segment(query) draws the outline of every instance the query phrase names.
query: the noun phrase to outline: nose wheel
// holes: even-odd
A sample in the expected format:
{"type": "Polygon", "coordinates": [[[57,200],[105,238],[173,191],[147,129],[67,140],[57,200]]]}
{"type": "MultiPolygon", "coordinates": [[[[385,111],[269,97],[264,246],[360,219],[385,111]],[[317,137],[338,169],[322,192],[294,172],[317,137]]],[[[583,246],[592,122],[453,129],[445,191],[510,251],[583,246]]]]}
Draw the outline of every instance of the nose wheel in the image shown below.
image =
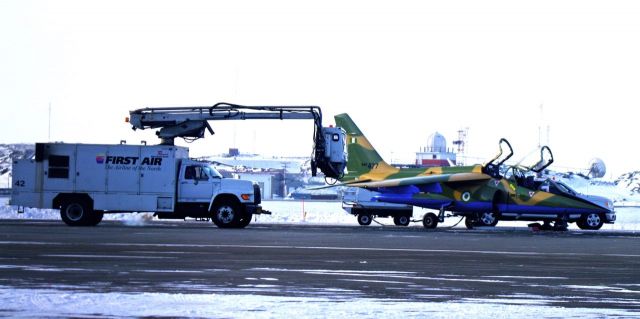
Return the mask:
{"type": "Polygon", "coordinates": [[[439,220],[438,216],[437,216],[433,213],[428,213],[423,216],[423,224],[424,228],[430,229],[434,229],[437,227],[439,220]]]}

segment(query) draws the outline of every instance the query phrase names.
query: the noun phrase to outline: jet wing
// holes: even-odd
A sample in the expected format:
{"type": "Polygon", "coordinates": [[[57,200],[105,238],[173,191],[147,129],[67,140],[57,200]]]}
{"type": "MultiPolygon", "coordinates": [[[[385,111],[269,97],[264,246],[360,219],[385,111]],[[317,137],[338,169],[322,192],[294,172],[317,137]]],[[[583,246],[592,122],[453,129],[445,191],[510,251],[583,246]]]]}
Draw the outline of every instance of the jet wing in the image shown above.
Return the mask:
{"type": "Polygon", "coordinates": [[[459,182],[471,181],[488,180],[492,178],[488,175],[479,173],[455,173],[451,174],[443,174],[419,176],[402,178],[390,179],[379,181],[357,182],[351,183],[347,186],[355,187],[370,188],[378,188],[397,187],[415,185],[422,185],[436,183],[459,182]]]}
{"type": "Polygon", "coordinates": [[[343,186],[350,186],[355,183],[362,183],[372,181],[369,179],[365,180],[354,180],[342,183],[331,184],[322,186],[306,188],[308,190],[318,190],[336,187],[343,186]]]}

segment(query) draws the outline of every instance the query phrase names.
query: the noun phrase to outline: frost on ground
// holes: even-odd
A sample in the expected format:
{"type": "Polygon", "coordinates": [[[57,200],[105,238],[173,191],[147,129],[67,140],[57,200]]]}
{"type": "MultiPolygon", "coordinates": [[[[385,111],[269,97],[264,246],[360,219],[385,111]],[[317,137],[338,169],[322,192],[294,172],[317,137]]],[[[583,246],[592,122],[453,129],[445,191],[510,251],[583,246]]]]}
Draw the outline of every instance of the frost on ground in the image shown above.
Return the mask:
{"type": "Polygon", "coordinates": [[[419,302],[403,300],[360,298],[347,299],[320,297],[290,297],[238,294],[124,293],[95,293],[72,290],[52,289],[18,289],[0,286],[0,316],[17,317],[138,317],[151,317],[156,316],[175,317],[274,318],[290,317],[313,318],[422,318],[426,317],[433,318],[467,317],[480,318],[580,318],[625,317],[639,316],[640,312],[611,309],[570,308],[547,306],[540,300],[524,300],[514,299],[509,303],[497,303],[490,300],[472,299],[455,302],[419,302]]]}
{"type": "MultiPolygon", "coordinates": [[[[276,224],[345,225],[358,226],[356,218],[343,210],[341,202],[329,201],[263,201],[262,206],[273,213],[272,215],[256,215],[251,225],[268,224],[276,224]]],[[[8,198],[0,198],[0,219],[27,219],[60,220],[59,210],[26,208],[23,213],[18,213],[17,207],[7,205],[8,198]]],[[[615,224],[605,224],[602,228],[603,230],[640,231],[640,207],[620,207],[616,208],[617,220],[615,224]]],[[[117,213],[115,214],[106,214],[103,220],[117,220],[128,226],[143,226],[151,222],[160,222],[150,213],[117,213]]],[[[450,217],[437,227],[450,227],[465,228],[464,224],[459,217],[450,217]]],[[[412,224],[412,227],[422,227],[421,219],[424,214],[432,210],[414,208],[414,220],[418,222],[412,224]]],[[[523,221],[500,221],[497,227],[526,227],[529,222],[523,221]]],[[[386,226],[395,227],[391,218],[379,218],[369,227],[386,226]]],[[[579,229],[575,224],[570,224],[569,229],[579,229]]]]}

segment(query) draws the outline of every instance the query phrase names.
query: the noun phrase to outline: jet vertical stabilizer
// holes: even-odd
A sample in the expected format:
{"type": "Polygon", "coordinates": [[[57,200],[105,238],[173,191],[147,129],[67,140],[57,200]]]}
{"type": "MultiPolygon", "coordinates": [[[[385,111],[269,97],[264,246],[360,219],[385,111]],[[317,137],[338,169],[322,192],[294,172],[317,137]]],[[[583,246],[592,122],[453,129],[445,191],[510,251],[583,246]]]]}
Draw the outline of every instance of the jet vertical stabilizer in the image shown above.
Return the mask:
{"type": "Polygon", "coordinates": [[[347,137],[347,151],[348,155],[347,172],[343,178],[342,181],[361,180],[383,180],[394,174],[398,173],[399,169],[392,166],[386,163],[353,121],[347,113],[335,115],[336,126],[340,127],[346,131],[347,137]]]}

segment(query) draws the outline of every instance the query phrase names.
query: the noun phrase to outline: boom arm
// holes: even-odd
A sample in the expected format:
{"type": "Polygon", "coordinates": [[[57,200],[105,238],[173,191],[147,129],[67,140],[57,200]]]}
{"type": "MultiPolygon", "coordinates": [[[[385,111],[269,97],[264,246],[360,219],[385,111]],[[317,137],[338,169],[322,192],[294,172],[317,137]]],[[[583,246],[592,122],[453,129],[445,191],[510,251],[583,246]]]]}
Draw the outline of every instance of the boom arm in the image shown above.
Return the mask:
{"type": "Polygon", "coordinates": [[[286,120],[293,119],[314,119],[314,146],[311,163],[313,176],[315,176],[317,167],[328,177],[338,179],[342,177],[344,168],[346,164],[346,155],[344,155],[344,132],[340,133],[334,128],[328,128],[322,127],[322,115],[320,107],[316,106],[246,106],[227,103],[218,103],[212,106],[146,108],[130,111],[129,121],[133,129],[152,129],[159,128],[156,134],[161,140],[161,144],[173,145],[176,137],[191,139],[204,138],[206,128],[212,135],[215,133],[207,121],[222,120],[239,120],[272,119],[286,120]],[[342,144],[342,156],[335,150],[342,144]]]}

